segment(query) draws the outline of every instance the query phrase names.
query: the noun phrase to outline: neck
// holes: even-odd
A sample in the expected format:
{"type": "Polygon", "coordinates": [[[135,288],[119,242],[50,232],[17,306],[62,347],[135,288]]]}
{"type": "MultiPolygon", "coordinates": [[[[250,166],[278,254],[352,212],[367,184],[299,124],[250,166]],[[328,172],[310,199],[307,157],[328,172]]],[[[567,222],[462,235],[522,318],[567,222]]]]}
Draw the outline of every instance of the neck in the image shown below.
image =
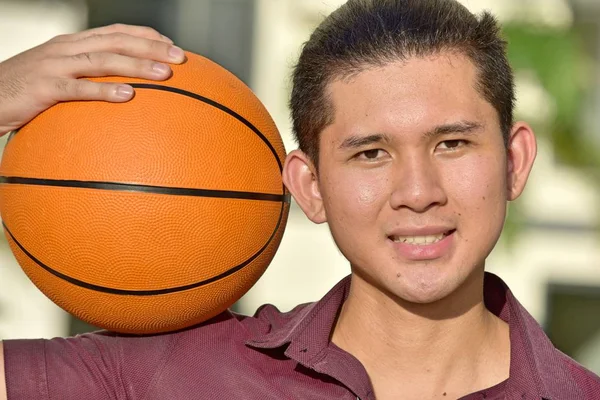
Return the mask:
{"type": "Polygon", "coordinates": [[[487,310],[483,300],[483,271],[473,276],[451,295],[434,303],[426,304],[408,303],[376,288],[353,273],[349,295],[342,309],[332,336],[333,343],[352,354],[362,362],[370,376],[378,398],[397,396],[396,389],[406,399],[412,385],[414,398],[436,398],[437,394],[445,398],[456,398],[495,385],[508,377],[510,351],[507,325],[487,310]],[[469,382],[474,387],[467,387],[464,382],[469,382]]]}

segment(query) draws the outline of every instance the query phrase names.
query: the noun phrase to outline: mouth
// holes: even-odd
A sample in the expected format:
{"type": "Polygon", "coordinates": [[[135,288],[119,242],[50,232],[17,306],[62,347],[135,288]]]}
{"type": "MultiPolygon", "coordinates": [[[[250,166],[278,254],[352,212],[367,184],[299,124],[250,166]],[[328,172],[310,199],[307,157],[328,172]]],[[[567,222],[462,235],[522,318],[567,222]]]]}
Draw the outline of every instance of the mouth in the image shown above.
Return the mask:
{"type": "Polygon", "coordinates": [[[455,229],[437,234],[424,235],[414,236],[407,236],[393,235],[389,236],[389,239],[396,243],[400,243],[417,246],[425,246],[433,244],[440,242],[450,235],[455,232],[455,229]]]}
{"type": "Polygon", "coordinates": [[[413,232],[402,232],[388,236],[389,242],[392,246],[394,252],[403,259],[413,261],[430,261],[444,257],[449,256],[452,252],[454,248],[456,228],[445,231],[437,228],[431,228],[429,229],[424,229],[424,232],[414,232],[420,234],[406,235],[404,234],[413,232]],[[403,233],[403,235],[398,234],[403,233]]]}

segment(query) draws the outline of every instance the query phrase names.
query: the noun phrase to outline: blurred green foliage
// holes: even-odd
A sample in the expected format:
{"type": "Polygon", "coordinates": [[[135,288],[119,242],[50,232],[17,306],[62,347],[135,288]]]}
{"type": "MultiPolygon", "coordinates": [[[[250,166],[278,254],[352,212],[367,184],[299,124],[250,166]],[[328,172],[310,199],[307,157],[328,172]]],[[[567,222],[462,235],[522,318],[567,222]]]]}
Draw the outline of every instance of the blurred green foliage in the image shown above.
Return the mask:
{"type": "Polygon", "coordinates": [[[509,43],[508,54],[511,63],[515,70],[526,70],[534,72],[542,85],[555,103],[556,111],[550,120],[539,127],[538,134],[550,136],[556,157],[559,161],[571,166],[592,169],[600,168],[599,150],[584,132],[582,113],[584,102],[589,100],[593,87],[594,61],[586,51],[583,42],[583,31],[573,28],[566,30],[536,27],[529,25],[507,25],[503,31],[509,43]]]}
{"type": "MultiPolygon", "coordinates": [[[[590,133],[585,132],[583,113],[587,101],[591,101],[592,92],[595,88],[594,75],[597,71],[594,61],[585,48],[584,40],[585,31],[576,27],[565,29],[530,25],[518,23],[504,25],[504,36],[508,42],[508,56],[511,64],[517,73],[522,70],[534,75],[555,104],[554,113],[546,120],[531,123],[539,138],[549,138],[557,161],[567,166],[578,168],[589,177],[590,184],[600,191],[600,150],[597,143],[592,142],[590,133]]],[[[511,204],[503,238],[509,243],[513,243],[525,218],[517,202],[511,204]]]]}

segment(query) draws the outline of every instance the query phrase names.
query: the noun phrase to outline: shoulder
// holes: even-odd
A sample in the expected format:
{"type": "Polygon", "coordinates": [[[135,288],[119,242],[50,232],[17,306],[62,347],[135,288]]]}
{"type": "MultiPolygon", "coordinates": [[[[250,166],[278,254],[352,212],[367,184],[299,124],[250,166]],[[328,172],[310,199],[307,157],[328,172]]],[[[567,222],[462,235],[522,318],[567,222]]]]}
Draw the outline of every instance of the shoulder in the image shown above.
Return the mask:
{"type": "Polygon", "coordinates": [[[89,337],[99,346],[115,346],[117,341],[119,346],[127,357],[131,353],[141,355],[149,353],[162,353],[193,348],[208,356],[215,351],[221,351],[228,348],[232,351],[241,351],[247,342],[279,330],[285,330],[295,324],[297,320],[302,318],[310,308],[311,304],[304,304],[297,306],[289,312],[282,312],[271,304],[265,304],[257,309],[256,313],[252,316],[244,315],[228,310],[205,322],[179,331],[162,334],[145,336],[125,335],[103,332],[93,334],[89,337]]]}
{"type": "Polygon", "coordinates": [[[104,331],[99,331],[66,338],[56,338],[49,340],[10,340],[4,342],[5,357],[23,358],[24,354],[58,360],[73,357],[105,362],[110,360],[112,365],[120,365],[124,362],[147,364],[161,363],[182,352],[188,353],[192,350],[195,357],[206,358],[213,357],[215,352],[245,352],[247,342],[271,333],[292,328],[297,322],[310,308],[310,304],[302,304],[288,312],[282,312],[272,305],[262,305],[253,316],[241,315],[228,310],[201,324],[178,331],[152,335],[133,335],[104,331]]]}
{"type": "Polygon", "coordinates": [[[596,398],[591,396],[597,396],[600,391],[600,377],[557,349],[555,349],[559,359],[570,373],[577,386],[583,393],[586,397],[584,398],[596,398]]]}
{"type": "Polygon", "coordinates": [[[294,325],[298,320],[302,319],[311,308],[312,303],[298,305],[290,311],[284,312],[280,311],[277,307],[271,304],[265,304],[259,307],[252,316],[240,314],[229,310],[204,323],[174,334],[178,336],[177,340],[194,340],[211,338],[212,343],[226,341],[233,341],[244,344],[248,341],[280,330],[285,330],[294,325]]]}

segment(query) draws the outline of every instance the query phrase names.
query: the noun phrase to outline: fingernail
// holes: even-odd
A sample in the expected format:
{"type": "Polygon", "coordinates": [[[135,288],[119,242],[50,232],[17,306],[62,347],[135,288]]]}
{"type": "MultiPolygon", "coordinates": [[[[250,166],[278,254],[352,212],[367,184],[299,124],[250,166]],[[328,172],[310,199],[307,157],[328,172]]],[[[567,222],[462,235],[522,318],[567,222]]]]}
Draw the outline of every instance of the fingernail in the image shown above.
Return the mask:
{"type": "Polygon", "coordinates": [[[152,69],[156,74],[161,75],[161,76],[166,74],[169,73],[170,69],[167,65],[160,63],[153,63],[152,65],[152,69]]]}
{"type": "Polygon", "coordinates": [[[118,85],[115,92],[116,96],[125,99],[129,99],[133,94],[133,89],[131,86],[127,85],[118,85]]]}
{"type": "Polygon", "coordinates": [[[184,57],[184,51],[180,48],[176,46],[171,46],[171,48],[169,50],[169,55],[171,59],[175,61],[179,61],[183,59],[184,57]]]}

